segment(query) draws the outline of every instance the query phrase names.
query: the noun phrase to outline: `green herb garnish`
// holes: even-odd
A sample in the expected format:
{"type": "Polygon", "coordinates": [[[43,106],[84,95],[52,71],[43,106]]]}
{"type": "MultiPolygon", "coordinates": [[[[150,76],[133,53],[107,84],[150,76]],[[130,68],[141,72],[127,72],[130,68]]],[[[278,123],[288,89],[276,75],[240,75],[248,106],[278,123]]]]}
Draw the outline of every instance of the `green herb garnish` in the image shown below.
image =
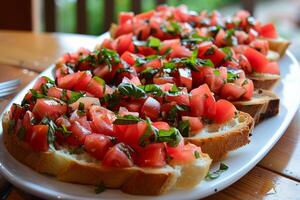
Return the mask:
{"type": "Polygon", "coordinates": [[[146,96],[146,94],[144,90],[138,87],[131,83],[122,83],[118,86],[118,90],[119,92],[122,96],[130,96],[136,98],[142,98],[146,96]]]}
{"type": "Polygon", "coordinates": [[[219,169],[216,171],[212,172],[208,172],[208,174],[206,176],[206,180],[212,180],[218,178],[221,174],[222,173],[228,169],[229,167],[223,163],[220,163],[219,169]]]}
{"type": "Polygon", "coordinates": [[[132,115],[127,115],[123,116],[117,116],[117,119],[112,123],[115,124],[122,125],[131,124],[135,124],[141,121],[144,121],[140,118],[132,115]]]}

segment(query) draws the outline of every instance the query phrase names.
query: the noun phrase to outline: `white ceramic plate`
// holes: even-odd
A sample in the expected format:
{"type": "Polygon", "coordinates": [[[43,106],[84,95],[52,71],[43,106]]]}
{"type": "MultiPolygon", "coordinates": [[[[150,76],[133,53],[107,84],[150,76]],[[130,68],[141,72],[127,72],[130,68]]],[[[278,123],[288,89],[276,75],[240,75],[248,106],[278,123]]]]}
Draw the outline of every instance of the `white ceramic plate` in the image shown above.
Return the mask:
{"type": "MultiPolygon", "coordinates": [[[[156,197],[142,197],[145,199],[163,199],[167,200],[180,199],[197,199],[205,197],[223,189],[227,187],[239,179],[257,164],[267,153],[283,134],[291,121],[298,107],[300,100],[300,93],[299,89],[300,81],[300,71],[298,63],[292,54],[289,51],[286,56],[280,61],[282,79],[275,89],[276,94],[280,97],[280,112],[277,116],[267,120],[255,127],[253,135],[251,138],[251,143],[242,148],[230,153],[224,161],[230,168],[217,179],[210,181],[203,181],[200,185],[189,191],[171,191],[166,194],[156,197]]],[[[37,173],[14,159],[7,151],[3,143],[2,134],[0,136],[0,168],[2,175],[13,184],[26,191],[42,198],[53,199],[70,199],[74,200],[79,199],[83,200],[88,199],[140,199],[142,196],[134,196],[123,193],[118,190],[108,190],[100,194],[94,194],[94,187],[80,185],[61,182],[52,177],[37,173]]],[[[32,87],[33,81],[13,99],[11,103],[15,102],[20,103],[27,90],[32,87]]],[[[53,65],[40,75],[52,76],[53,65]]],[[[219,165],[218,163],[213,166],[212,170],[216,170],[219,165]]],[[[103,35],[100,40],[108,35],[103,35]]],[[[0,127],[0,133],[2,133],[2,127],[0,127]]]]}

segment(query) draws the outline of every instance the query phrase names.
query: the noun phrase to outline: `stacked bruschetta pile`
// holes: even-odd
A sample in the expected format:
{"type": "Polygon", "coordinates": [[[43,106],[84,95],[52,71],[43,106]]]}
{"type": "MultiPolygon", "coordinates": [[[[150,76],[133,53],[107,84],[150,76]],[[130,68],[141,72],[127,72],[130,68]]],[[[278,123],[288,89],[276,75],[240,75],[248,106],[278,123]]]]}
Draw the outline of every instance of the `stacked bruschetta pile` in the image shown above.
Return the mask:
{"type": "Polygon", "coordinates": [[[54,79],[42,76],[38,79],[20,104],[13,104],[3,121],[5,143],[8,150],[14,157],[37,171],[53,175],[63,181],[94,185],[102,185],[109,188],[118,188],[129,194],[151,195],[160,194],[174,188],[191,188],[198,184],[207,174],[212,160],[217,161],[225,157],[228,152],[247,144],[255,122],[278,113],[279,99],[270,89],[279,78],[280,71],[277,61],[284,53],[289,43],[279,39],[275,27],[271,24],[262,24],[243,10],[230,17],[223,17],[217,12],[191,12],[184,6],[175,7],[159,6],[155,10],[135,15],[130,12],[120,13],[118,24],[112,25],[111,36],[96,46],[95,50],[81,49],[74,53],[67,53],[56,63],[54,79]]]}

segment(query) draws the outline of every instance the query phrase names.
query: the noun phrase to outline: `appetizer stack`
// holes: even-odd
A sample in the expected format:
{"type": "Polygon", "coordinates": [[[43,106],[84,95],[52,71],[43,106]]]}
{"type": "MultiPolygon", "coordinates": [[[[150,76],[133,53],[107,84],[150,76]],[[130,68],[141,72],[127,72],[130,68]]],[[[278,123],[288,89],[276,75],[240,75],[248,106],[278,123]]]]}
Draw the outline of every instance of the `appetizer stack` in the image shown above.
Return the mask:
{"type": "Polygon", "coordinates": [[[212,160],[217,161],[225,157],[228,152],[247,144],[255,122],[278,113],[279,98],[270,90],[281,76],[277,60],[283,55],[289,43],[279,39],[273,24],[262,24],[245,11],[240,11],[232,17],[223,17],[216,11],[210,13],[204,12],[198,13],[190,11],[184,6],[175,7],[159,6],[155,10],[136,15],[130,12],[119,14],[119,24],[112,24],[111,37],[107,38],[93,50],[81,49],[74,53],[67,53],[56,63],[54,80],[44,76],[39,78],[20,104],[12,104],[10,111],[3,117],[4,139],[7,149],[16,159],[37,171],[56,176],[59,180],[90,185],[99,185],[109,188],[119,188],[126,193],[142,195],[157,195],[174,188],[192,188],[206,177],[212,160]]]}

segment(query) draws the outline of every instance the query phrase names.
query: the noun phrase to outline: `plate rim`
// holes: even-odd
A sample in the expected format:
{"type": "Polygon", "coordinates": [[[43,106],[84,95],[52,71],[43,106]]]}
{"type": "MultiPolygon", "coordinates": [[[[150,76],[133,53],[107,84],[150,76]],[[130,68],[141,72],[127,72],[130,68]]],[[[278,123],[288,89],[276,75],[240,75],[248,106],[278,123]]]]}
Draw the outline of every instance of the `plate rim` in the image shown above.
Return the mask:
{"type": "MultiPolygon", "coordinates": [[[[224,178],[213,188],[209,188],[205,195],[202,195],[201,198],[207,197],[215,193],[214,188],[218,188],[218,191],[220,191],[234,183],[240,179],[252,169],[271,149],[275,145],[285,132],[295,115],[299,107],[300,103],[300,95],[298,95],[298,103],[293,110],[286,114],[280,125],[280,126],[277,130],[260,151],[247,162],[247,164],[242,167],[232,175],[224,178]]],[[[20,188],[23,188],[27,192],[43,198],[68,199],[72,199],[77,198],[72,195],[65,193],[59,195],[57,194],[61,192],[55,191],[37,190],[34,187],[23,182],[25,180],[22,180],[17,177],[16,178],[12,172],[4,166],[1,159],[0,161],[0,171],[3,176],[10,182],[20,188]]],[[[29,86],[30,86],[40,77],[46,74],[53,73],[54,66],[56,65],[52,64],[42,72],[34,79],[21,90],[7,105],[1,114],[0,118],[1,122],[0,129],[0,142],[4,143],[3,142],[2,121],[4,113],[6,113],[11,104],[23,93],[28,90],[29,86]]],[[[286,55],[293,65],[300,70],[300,67],[298,62],[294,55],[287,49],[286,55]]],[[[107,37],[107,32],[99,37],[101,39],[107,37]]],[[[148,199],[155,199],[155,197],[149,196],[144,196],[148,199]]],[[[7,153],[14,159],[8,152],[5,148],[4,150],[6,154],[7,153]]],[[[187,195],[186,199],[194,198],[188,195],[187,195]]],[[[102,199],[100,195],[98,199],[102,199]]]]}

